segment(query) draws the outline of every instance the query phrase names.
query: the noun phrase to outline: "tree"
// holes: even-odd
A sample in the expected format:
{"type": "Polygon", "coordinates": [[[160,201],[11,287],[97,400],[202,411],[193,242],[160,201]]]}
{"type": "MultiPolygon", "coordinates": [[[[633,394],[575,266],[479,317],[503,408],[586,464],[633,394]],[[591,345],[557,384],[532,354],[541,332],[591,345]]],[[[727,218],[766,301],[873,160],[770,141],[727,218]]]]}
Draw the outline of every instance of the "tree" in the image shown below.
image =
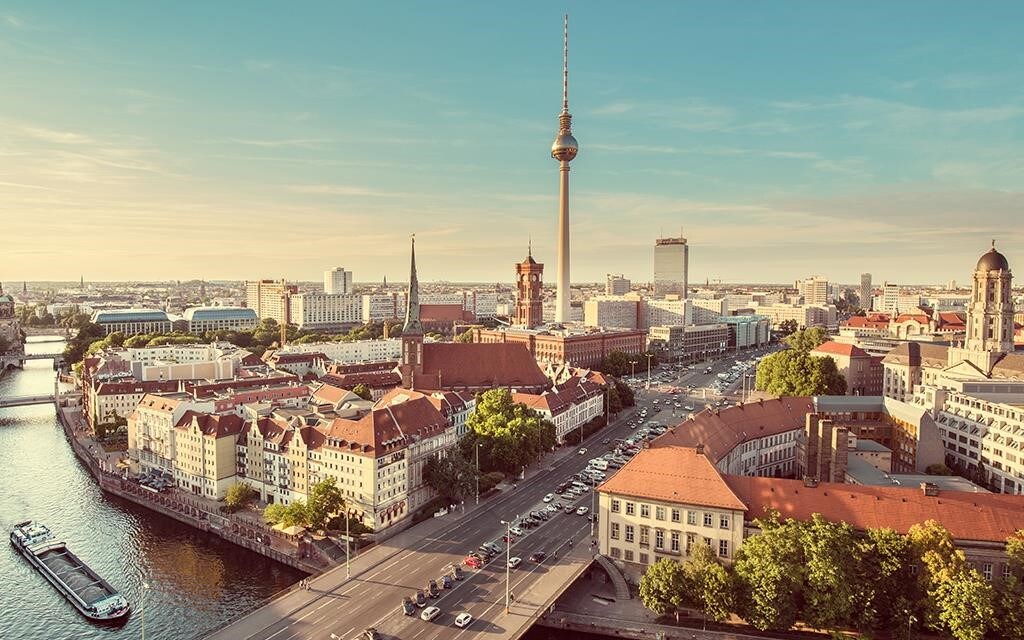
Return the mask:
{"type": "Polygon", "coordinates": [[[663,558],[649,566],[640,580],[639,589],[639,596],[644,606],[656,614],[661,615],[673,610],[681,605],[686,591],[686,575],[681,564],[669,558],[663,558]]]}
{"type": "Polygon", "coordinates": [[[252,487],[245,483],[236,482],[227,489],[225,496],[225,505],[228,510],[233,512],[244,508],[256,498],[258,494],[252,487]]]}
{"type": "Polygon", "coordinates": [[[846,381],[839,372],[834,361],[828,357],[817,357],[791,349],[769,355],[762,359],[757,368],[756,389],[780,396],[843,395],[846,391],[846,381]]]}
{"type": "Polygon", "coordinates": [[[798,327],[796,320],[789,319],[791,320],[783,320],[775,329],[775,333],[784,336],[791,334],[796,331],[797,331],[798,327]]]}
{"type": "Polygon", "coordinates": [[[614,379],[614,383],[616,391],[622,403],[623,407],[631,407],[635,405],[635,396],[631,387],[627,384],[618,379],[614,379]]]}
{"type": "Polygon", "coordinates": [[[5,353],[9,351],[11,347],[11,343],[5,336],[0,336],[0,354],[5,353]]]}
{"type": "Polygon", "coordinates": [[[856,608],[861,592],[861,584],[858,573],[859,558],[856,534],[848,524],[830,522],[818,514],[814,514],[810,522],[801,527],[805,577],[802,620],[817,629],[834,630],[850,626],[854,623],[857,612],[856,608]]]}
{"type": "Polygon", "coordinates": [[[612,414],[616,414],[622,411],[623,405],[616,386],[610,385],[607,390],[606,396],[607,408],[608,412],[612,414]]]}
{"type": "Polygon", "coordinates": [[[423,482],[437,491],[440,496],[458,501],[474,493],[477,472],[475,468],[466,458],[461,449],[457,447],[448,452],[448,456],[428,459],[423,468],[423,482]]]}
{"type": "Polygon", "coordinates": [[[312,529],[323,529],[332,516],[343,511],[344,507],[344,500],[340,490],[336,486],[335,477],[330,476],[313,485],[309,493],[309,498],[306,508],[306,519],[312,529]]]}
{"type": "Polygon", "coordinates": [[[1020,530],[1007,539],[1006,552],[1010,574],[999,583],[996,589],[994,625],[997,636],[1006,640],[1024,640],[1024,530],[1020,530]]]}
{"type": "Polygon", "coordinates": [[[940,616],[942,605],[940,598],[939,587],[948,580],[966,569],[966,559],[963,553],[955,548],[952,537],[946,528],[934,520],[930,520],[913,525],[908,532],[908,539],[911,545],[914,560],[921,565],[917,578],[917,588],[922,597],[918,604],[922,622],[928,627],[938,631],[943,628],[943,621],[940,616]]]}
{"type": "Polygon", "coordinates": [[[927,466],[925,470],[926,474],[931,475],[945,476],[954,474],[953,470],[943,463],[934,463],[927,466]]]}
{"type": "Polygon", "coordinates": [[[860,542],[860,568],[862,589],[856,600],[857,613],[856,628],[867,631],[873,628],[889,629],[902,633],[906,630],[909,614],[916,609],[919,594],[915,592],[915,579],[911,569],[914,561],[909,539],[891,529],[869,529],[860,542]]]}
{"type": "Polygon", "coordinates": [[[459,334],[454,338],[453,342],[464,343],[473,343],[474,334],[473,329],[467,329],[467,330],[459,334]]]}
{"type": "Polygon", "coordinates": [[[365,400],[372,400],[372,392],[368,386],[362,383],[358,383],[351,391],[356,395],[365,400]]]}
{"type": "Polygon", "coordinates": [[[734,606],[733,580],[725,567],[721,565],[709,545],[702,540],[692,545],[690,557],[683,565],[686,593],[685,601],[702,610],[706,619],[720,622],[727,619],[734,606]]]}
{"type": "Polygon", "coordinates": [[[510,390],[506,388],[488,390],[479,396],[475,410],[467,420],[467,426],[471,432],[460,444],[468,460],[472,458],[474,446],[482,444],[480,452],[481,469],[517,472],[524,466],[532,463],[544,453],[551,450],[556,442],[553,424],[522,404],[513,402],[510,390]]]}
{"type": "Polygon", "coordinates": [[[306,503],[302,500],[296,500],[286,506],[280,521],[284,528],[295,526],[304,526],[308,524],[309,520],[309,515],[306,503]]]}
{"type": "Polygon", "coordinates": [[[824,329],[820,327],[811,327],[803,330],[796,331],[785,338],[784,341],[788,344],[790,348],[802,352],[808,353],[815,348],[827,341],[828,336],[824,329]]]}
{"type": "Polygon", "coordinates": [[[631,370],[630,358],[628,354],[619,350],[614,350],[609,352],[602,362],[600,371],[614,377],[620,377],[628,374],[631,370]]]}
{"type": "Polygon", "coordinates": [[[287,507],[280,503],[273,503],[266,507],[263,512],[263,517],[266,522],[270,524],[276,524],[282,522],[286,516],[287,507]]]}
{"type": "Polygon", "coordinates": [[[934,594],[939,608],[938,617],[956,640],[982,640],[987,632],[995,612],[993,588],[977,570],[965,566],[946,578],[934,587],[934,594]]]}
{"type": "Polygon", "coordinates": [[[739,584],[739,614],[749,623],[759,630],[787,630],[797,621],[804,572],[800,525],[792,520],[781,523],[776,512],[771,512],[764,518],[755,519],[755,524],[763,533],[746,539],[737,553],[734,568],[739,584]]]}

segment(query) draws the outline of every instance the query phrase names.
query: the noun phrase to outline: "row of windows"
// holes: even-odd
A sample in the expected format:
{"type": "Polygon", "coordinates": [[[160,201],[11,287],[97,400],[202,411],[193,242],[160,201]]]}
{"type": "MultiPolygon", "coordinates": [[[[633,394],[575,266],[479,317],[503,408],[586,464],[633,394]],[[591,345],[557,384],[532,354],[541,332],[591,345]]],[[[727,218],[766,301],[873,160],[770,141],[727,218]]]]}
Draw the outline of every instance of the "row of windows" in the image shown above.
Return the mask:
{"type": "MultiPolygon", "coordinates": [[[[713,527],[715,523],[714,512],[700,512],[692,510],[686,510],[687,524],[697,525],[699,519],[705,527],[713,527]]],[[[718,514],[718,528],[726,530],[730,529],[730,516],[726,514],[718,514]]],[[[666,507],[656,505],[654,511],[654,520],[665,521],[667,512],[666,507]]],[[[640,503],[640,517],[648,520],[651,516],[651,504],[640,503]]],[[[625,514],[631,516],[636,514],[636,503],[629,501],[625,501],[625,514]]],[[[620,513],[622,506],[620,499],[612,499],[610,508],[612,513],[620,513]]],[[[681,509],[671,508],[671,522],[681,522],[681,509]]]]}
{"type": "MultiPolygon", "coordinates": [[[[617,547],[610,547],[610,554],[613,559],[622,559],[628,562],[634,562],[634,550],[628,548],[624,549],[617,547]]],[[[717,547],[717,555],[722,558],[728,558],[730,551],[730,544],[728,540],[719,540],[717,547]]],[[[638,559],[641,564],[649,564],[650,561],[649,556],[646,552],[640,551],[638,555],[638,559]]],[[[688,534],[686,554],[689,555],[695,541],[689,538],[695,534],[688,534]]],[[[710,538],[704,538],[704,542],[715,552],[715,546],[710,538]]],[[[671,551],[675,553],[679,552],[677,535],[671,551]]],[[[991,580],[991,565],[988,565],[990,571],[985,576],[991,580]]],[[[665,551],[665,549],[656,545],[655,551],[665,551]]],[[[1004,575],[1008,575],[1008,568],[1004,566],[1004,575]]]]}

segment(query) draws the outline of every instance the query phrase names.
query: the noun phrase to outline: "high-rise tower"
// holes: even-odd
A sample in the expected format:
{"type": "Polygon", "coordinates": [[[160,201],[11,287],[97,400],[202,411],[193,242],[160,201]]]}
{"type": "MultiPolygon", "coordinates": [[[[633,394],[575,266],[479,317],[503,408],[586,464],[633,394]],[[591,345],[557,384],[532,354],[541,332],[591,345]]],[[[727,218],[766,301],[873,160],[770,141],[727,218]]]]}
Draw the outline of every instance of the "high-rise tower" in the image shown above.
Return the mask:
{"type": "Polygon", "coordinates": [[[563,63],[563,101],[562,110],[559,116],[559,131],[552,145],[551,156],[560,162],[560,187],[556,289],[555,322],[567,322],[571,319],[570,304],[570,240],[569,217],[569,164],[578,154],[578,144],[571,131],[572,116],[569,112],[567,95],[568,77],[568,15],[564,17],[563,63]]]}
{"type": "Polygon", "coordinates": [[[513,324],[523,326],[528,329],[538,326],[543,323],[543,290],[542,279],[544,265],[535,261],[532,256],[532,246],[528,251],[528,256],[524,261],[516,265],[516,276],[517,298],[513,324]]]}
{"type": "Polygon", "coordinates": [[[418,296],[418,282],[415,259],[415,241],[414,236],[411,241],[411,255],[410,278],[407,300],[407,312],[402,331],[402,358],[400,368],[403,388],[412,388],[417,376],[421,376],[423,371],[423,330],[420,318],[420,306],[418,296]]]}

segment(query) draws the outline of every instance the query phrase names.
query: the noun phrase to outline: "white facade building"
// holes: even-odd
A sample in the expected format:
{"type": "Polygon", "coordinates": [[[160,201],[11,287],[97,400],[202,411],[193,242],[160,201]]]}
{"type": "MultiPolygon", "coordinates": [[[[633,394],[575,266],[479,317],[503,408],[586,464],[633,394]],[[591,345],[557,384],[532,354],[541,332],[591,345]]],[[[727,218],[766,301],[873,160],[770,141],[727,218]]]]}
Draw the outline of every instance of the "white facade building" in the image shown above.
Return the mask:
{"type": "Polygon", "coordinates": [[[397,361],[401,355],[401,340],[397,338],[388,339],[345,342],[330,342],[287,345],[280,353],[324,353],[331,361],[342,364],[397,361]]]}
{"type": "Polygon", "coordinates": [[[324,272],[324,293],[329,294],[351,294],[354,292],[353,283],[353,274],[342,267],[336,267],[324,272]]]}
{"type": "Polygon", "coordinates": [[[299,330],[335,330],[363,323],[363,301],[361,296],[342,293],[312,293],[306,292],[291,296],[290,315],[289,322],[298,326],[299,330]]]}

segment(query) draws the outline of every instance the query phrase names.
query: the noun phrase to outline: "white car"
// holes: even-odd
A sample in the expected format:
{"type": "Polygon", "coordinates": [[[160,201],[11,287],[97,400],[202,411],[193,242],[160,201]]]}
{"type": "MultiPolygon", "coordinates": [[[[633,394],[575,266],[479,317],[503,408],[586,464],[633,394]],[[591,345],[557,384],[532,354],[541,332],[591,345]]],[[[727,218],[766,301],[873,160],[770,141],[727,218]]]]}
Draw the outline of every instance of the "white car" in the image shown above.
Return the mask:
{"type": "Polygon", "coordinates": [[[585,448],[581,448],[578,450],[578,454],[582,456],[582,455],[586,455],[587,451],[587,449],[585,448]]]}
{"type": "Polygon", "coordinates": [[[544,496],[543,501],[543,502],[548,503],[549,503],[554,499],[554,495],[550,493],[544,496]]]}
{"type": "Polygon", "coordinates": [[[546,511],[553,513],[557,512],[559,510],[558,507],[552,504],[548,504],[546,507],[546,511]]]}
{"type": "Polygon", "coordinates": [[[421,619],[425,621],[432,621],[440,615],[441,611],[438,606],[430,606],[425,608],[421,614],[421,619]]]}
{"type": "Polygon", "coordinates": [[[589,511],[588,507],[582,506],[576,510],[576,514],[579,515],[586,515],[589,511]]]}
{"type": "Polygon", "coordinates": [[[522,560],[519,556],[513,556],[508,561],[508,568],[512,569],[516,568],[521,564],[522,560]]]}
{"type": "Polygon", "coordinates": [[[517,536],[521,536],[523,535],[523,531],[521,528],[517,527],[511,527],[509,531],[512,535],[517,536]]]}
{"type": "Polygon", "coordinates": [[[470,624],[473,619],[472,615],[467,612],[463,612],[456,617],[455,621],[455,625],[460,628],[464,628],[470,624]]]}

